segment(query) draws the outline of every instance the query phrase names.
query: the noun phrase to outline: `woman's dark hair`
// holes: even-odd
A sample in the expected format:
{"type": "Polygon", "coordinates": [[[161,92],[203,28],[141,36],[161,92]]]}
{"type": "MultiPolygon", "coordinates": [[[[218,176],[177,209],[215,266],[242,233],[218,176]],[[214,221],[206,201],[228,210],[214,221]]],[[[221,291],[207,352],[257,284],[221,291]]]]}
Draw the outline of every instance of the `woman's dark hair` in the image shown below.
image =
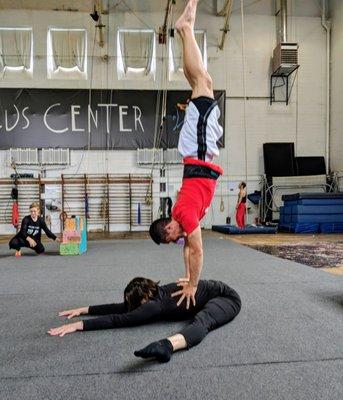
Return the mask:
{"type": "Polygon", "coordinates": [[[246,184],[243,180],[240,184],[240,187],[241,185],[244,189],[246,186],[246,184]]]}
{"type": "Polygon", "coordinates": [[[128,310],[131,311],[139,307],[143,299],[147,300],[155,297],[158,291],[158,286],[159,282],[155,282],[147,278],[137,277],[132,279],[126,287],[124,291],[124,302],[128,310]]]}

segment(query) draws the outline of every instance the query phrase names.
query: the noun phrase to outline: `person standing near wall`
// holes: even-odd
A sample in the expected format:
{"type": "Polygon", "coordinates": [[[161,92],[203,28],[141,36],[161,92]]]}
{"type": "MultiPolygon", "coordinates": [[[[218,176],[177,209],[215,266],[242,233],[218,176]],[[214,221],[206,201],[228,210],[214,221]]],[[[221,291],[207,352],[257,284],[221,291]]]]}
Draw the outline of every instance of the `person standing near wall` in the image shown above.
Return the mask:
{"type": "Polygon", "coordinates": [[[21,228],[19,232],[10,240],[9,245],[10,249],[16,250],[15,254],[16,258],[21,256],[21,248],[23,247],[32,248],[37,254],[41,254],[46,250],[41,242],[41,231],[43,230],[49,238],[60,243],[60,239],[49,230],[45,222],[43,217],[40,216],[39,204],[35,202],[30,205],[30,215],[24,217],[21,224],[21,228]]]}
{"type": "Polygon", "coordinates": [[[241,182],[238,187],[239,188],[239,192],[238,197],[236,208],[236,223],[239,228],[244,228],[245,226],[246,203],[246,184],[245,182],[241,182]]]}

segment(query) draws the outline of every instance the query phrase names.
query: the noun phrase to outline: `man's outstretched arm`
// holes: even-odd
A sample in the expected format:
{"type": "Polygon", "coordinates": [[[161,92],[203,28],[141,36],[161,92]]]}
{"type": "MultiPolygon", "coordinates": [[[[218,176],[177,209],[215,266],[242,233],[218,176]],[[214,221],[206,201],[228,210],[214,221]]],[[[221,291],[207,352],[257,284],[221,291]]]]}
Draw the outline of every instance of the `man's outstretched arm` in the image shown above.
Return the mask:
{"type": "Polygon", "coordinates": [[[200,225],[188,236],[187,240],[189,249],[189,277],[190,275],[189,284],[194,287],[197,287],[200,277],[203,264],[203,248],[201,230],[200,225]]]}
{"type": "Polygon", "coordinates": [[[185,269],[185,278],[182,278],[178,281],[189,281],[190,275],[189,256],[189,246],[187,238],[185,238],[185,242],[183,250],[184,259],[185,269]]]}
{"type": "Polygon", "coordinates": [[[172,294],[172,297],[181,296],[176,305],[180,305],[186,298],[186,307],[188,310],[191,300],[194,306],[195,304],[195,295],[200,277],[201,272],[203,263],[203,247],[202,242],[201,229],[199,225],[191,234],[187,237],[186,244],[184,251],[186,271],[187,273],[187,266],[189,269],[189,282],[182,281],[178,285],[183,288],[172,294]]]}

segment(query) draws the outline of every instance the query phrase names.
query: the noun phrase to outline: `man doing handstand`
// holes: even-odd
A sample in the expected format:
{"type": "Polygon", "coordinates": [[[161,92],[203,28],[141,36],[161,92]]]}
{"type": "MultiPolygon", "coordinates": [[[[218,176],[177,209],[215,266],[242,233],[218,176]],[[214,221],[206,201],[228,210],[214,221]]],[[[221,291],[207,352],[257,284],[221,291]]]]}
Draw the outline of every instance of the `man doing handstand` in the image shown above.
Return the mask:
{"type": "Polygon", "coordinates": [[[204,67],[200,50],[194,37],[194,25],[198,0],[188,0],[185,10],[177,22],[175,26],[182,39],[183,47],[183,67],[184,73],[192,89],[192,96],[186,111],[184,123],[180,133],[178,149],[183,158],[184,168],[182,186],[180,190],[170,218],[162,218],[153,222],[150,227],[150,236],[156,244],[175,242],[181,237],[185,237],[184,254],[184,260],[186,272],[186,277],[179,280],[180,289],[171,296],[181,296],[178,305],[186,299],[188,309],[191,300],[195,306],[195,295],[200,277],[203,261],[203,248],[200,221],[205,215],[212,202],[216,186],[216,181],[223,172],[221,167],[212,163],[213,157],[219,155],[217,143],[224,131],[218,122],[220,111],[214,96],[212,85],[212,79],[204,67]]]}

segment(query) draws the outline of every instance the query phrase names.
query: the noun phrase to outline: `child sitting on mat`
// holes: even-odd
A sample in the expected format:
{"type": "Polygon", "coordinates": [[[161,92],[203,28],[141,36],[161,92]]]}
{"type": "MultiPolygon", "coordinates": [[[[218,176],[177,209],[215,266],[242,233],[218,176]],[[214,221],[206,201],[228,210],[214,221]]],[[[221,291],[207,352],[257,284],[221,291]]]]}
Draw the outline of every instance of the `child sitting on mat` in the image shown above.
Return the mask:
{"type": "Polygon", "coordinates": [[[21,256],[21,248],[25,247],[33,249],[37,254],[42,254],[45,250],[45,249],[41,241],[41,231],[43,230],[49,238],[60,243],[60,239],[49,230],[42,216],[40,216],[39,205],[36,201],[30,205],[30,215],[24,217],[21,224],[21,228],[19,232],[10,240],[9,244],[9,248],[16,250],[15,254],[16,258],[21,256]]]}

